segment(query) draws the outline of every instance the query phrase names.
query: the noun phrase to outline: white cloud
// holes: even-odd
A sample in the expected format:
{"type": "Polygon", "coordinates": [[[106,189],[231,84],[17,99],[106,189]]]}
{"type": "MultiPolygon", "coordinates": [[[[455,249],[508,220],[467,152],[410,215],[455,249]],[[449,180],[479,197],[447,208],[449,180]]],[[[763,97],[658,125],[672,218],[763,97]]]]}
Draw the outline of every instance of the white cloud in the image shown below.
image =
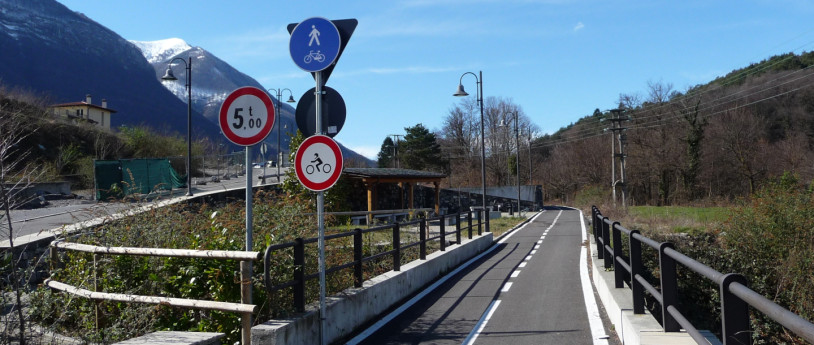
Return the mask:
{"type": "Polygon", "coordinates": [[[578,22],[574,28],[572,29],[576,32],[582,30],[585,26],[582,22],[578,22]]]}

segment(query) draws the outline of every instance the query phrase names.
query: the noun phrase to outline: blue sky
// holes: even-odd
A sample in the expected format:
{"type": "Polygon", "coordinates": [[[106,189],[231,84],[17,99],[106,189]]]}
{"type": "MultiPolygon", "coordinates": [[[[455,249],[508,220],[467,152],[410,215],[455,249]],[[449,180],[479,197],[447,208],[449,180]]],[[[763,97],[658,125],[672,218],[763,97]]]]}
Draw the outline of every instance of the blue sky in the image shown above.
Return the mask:
{"type": "MultiPolygon", "coordinates": [[[[732,1],[701,0],[663,1],[495,0],[291,1],[162,1],[58,0],[71,9],[80,12],[130,40],[149,41],[177,37],[211,52],[269,88],[290,88],[297,99],[315,84],[310,75],[297,67],[289,56],[287,25],[313,16],[334,19],[356,18],[360,23],[326,85],[338,90],[347,104],[347,120],[336,140],[364,155],[374,158],[387,134],[404,134],[404,128],[421,123],[429,129],[440,129],[448,112],[460,99],[452,97],[462,73],[483,71],[483,95],[511,99],[545,133],[550,133],[600,109],[616,108],[620,94],[644,93],[648,81],[672,83],[679,91],[777,54],[814,50],[814,2],[803,0],[754,0],[732,1]]],[[[474,98],[475,79],[467,75],[462,83],[474,98]]]]}

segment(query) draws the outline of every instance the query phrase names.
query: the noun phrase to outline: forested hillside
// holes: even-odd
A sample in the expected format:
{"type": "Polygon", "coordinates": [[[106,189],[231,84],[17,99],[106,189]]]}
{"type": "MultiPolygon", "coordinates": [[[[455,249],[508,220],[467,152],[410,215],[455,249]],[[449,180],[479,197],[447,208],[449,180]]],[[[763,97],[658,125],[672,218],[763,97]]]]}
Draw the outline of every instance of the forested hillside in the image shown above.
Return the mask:
{"type": "MultiPolygon", "coordinates": [[[[814,90],[811,86],[814,82],[814,53],[790,54],[776,56],[732,72],[707,84],[695,86],[683,91],[676,90],[672,84],[663,82],[648,82],[645,94],[620,94],[619,106],[622,111],[619,115],[597,109],[594,114],[554,134],[537,139],[532,145],[533,159],[541,164],[540,177],[550,198],[568,200],[590,188],[600,187],[609,194],[612,181],[611,140],[619,151],[620,140],[611,137],[611,116],[630,118],[621,122],[625,155],[628,204],[666,205],[683,203],[727,201],[739,196],[749,195],[770,180],[787,172],[797,175],[800,181],[811,181],[814,175],[814,90]]],[[[618,157],[616,179],[620,181],[618,157]]]]}

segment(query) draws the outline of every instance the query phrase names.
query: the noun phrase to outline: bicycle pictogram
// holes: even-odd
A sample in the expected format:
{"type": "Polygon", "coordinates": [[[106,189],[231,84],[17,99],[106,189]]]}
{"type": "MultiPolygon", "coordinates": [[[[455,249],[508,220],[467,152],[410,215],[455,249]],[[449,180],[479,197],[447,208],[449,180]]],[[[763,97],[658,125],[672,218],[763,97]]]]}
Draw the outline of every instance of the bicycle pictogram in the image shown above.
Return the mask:
{"type": "Polygon", "coordinates": [[[306,166],[305,170],[308,175],[313,174],[315,170],[322,173],[330,173],[331,169],[331,165],[327,163],[323,163],[318,154],[314,153],[315,159],[309,162],[316,164],[310,164],[306,166]]]}
{"type": "Polygon", "coordinates": [[[322,168],[321,172],[319,167],[320,166],[312,165],[314,164],[306,166],[306,173],[310,175],[314,173],[316,166],[316,171],[317,171],[324,173],[330,173],[331,169],[331,165],[329,164],[322,164],[322,168]]]}
{"type": "Polygon", "coordinates": [[[318,50],[315,53],[312,49],[307,56],[304,57],[304,61],[306,64],[311,63],[313,59],[314,60],[321,63],[325,60],[325,55],[323,54],[318,50]]]}

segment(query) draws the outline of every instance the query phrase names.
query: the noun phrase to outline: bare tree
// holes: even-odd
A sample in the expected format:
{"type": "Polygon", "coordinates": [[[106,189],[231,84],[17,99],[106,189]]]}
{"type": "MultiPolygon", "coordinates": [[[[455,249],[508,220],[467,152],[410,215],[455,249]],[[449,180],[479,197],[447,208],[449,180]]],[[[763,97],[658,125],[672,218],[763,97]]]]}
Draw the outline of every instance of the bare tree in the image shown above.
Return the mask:
{"type": "Polygon", "coordinates": [[[728,165],[735,176],[739,176],[746,185],[750,195],[755,191],[758,183],[766,175],[768,167],[765,163],[767,155],[768,143],[765,136],[766,125],[763,119],[746,108],[733,108],[720,116],[711,128],[717,141],[718,146],[722,151],[723,162],[728,165]]]}
{"type": "MultiPolygon", "coordinates": [[[[26,202],[25,191],[29,186],[32,179],[36,179],[35,172],[32,165],[28,164],[28,153],[21,150],[23,140],[32,132],[31,123],[34,122],[30,114],[25,114],[19,107],[20,103],[0,94],[0,132],[4,133],[0,140],[0,207],[2,211],[0,218],[0,240],[8,240],[11,259],[8,278],[11,286],[14,300],[11,307],[11,313],[6,315],[5,325],[17,323],[18,329],[17,339],[20,344],[26,344],[26,332],[25,317],[22,307],[22,281],[20,265],[22,258],[14,243],[15,237],[11,215],[11,210],[20,204],[26,202]]],[[[9,341],[13,338],[14,331],[5,328],[3,338],[9,341]]]]}

